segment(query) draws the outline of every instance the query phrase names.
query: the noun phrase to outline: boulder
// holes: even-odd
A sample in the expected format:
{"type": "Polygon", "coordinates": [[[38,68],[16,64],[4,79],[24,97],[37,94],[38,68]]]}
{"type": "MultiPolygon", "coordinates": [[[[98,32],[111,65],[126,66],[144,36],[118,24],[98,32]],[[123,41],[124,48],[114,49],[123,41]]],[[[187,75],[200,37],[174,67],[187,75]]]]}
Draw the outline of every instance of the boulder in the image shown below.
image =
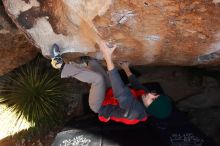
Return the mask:
{"type": "Polygon", "coordinates": [[[18,67],[26,63],[35,57],[38,51],[37,50],[26,38],[24,34],[24,33],[17,29],[15,25],[7,15],[5,11],[3,6],[0,1],[0,53],[0,75],[2,75],[12,70],[17,67],[18,67]]]}
{"type": "Polygon", "coordinates": [[[188,0],[184,1],[164,0],[122,0],[118,1],[114,0],[60,0],[3,0],[5,8],[8,14],[19,28],[24,32],[32,44],[41,49],[43,55],[49,58],[51,46],[55,43],[59,45],[64,56],[73,59],[79,56],[87,55],[102,59],[102,55],[97,47],[96,43],[102,39],[115,42],[118,47],[114,54],[113,58],[115,62],[127,60],[136,65],[179,65],[183,66],[202,65],[220,65],[220,4],[219,0],[198,0],[192,1],[188,0]]]}

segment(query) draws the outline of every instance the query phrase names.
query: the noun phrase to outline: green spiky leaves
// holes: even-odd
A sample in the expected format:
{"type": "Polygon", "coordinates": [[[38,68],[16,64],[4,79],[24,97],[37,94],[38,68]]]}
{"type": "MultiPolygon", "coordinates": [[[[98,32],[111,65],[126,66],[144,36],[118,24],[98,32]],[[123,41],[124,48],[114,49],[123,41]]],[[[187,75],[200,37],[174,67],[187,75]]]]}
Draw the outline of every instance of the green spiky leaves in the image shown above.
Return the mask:
{"type": "Polygon", "coordinates": [[[62,104],[63,98],[63,93],[62,86],[60,82],[60,77],[59,73],[52,70],[48,68],[43,68],[39,61],[35,61],[18,69],[5,76],[1,78],[0,93],[0,104],[4,104],[14,112],[16,112],[18,118],[23,117],[28,121],[32,123],[36,126],[50,125],[58,122],[61,114],[60,108],[62,104]]]}

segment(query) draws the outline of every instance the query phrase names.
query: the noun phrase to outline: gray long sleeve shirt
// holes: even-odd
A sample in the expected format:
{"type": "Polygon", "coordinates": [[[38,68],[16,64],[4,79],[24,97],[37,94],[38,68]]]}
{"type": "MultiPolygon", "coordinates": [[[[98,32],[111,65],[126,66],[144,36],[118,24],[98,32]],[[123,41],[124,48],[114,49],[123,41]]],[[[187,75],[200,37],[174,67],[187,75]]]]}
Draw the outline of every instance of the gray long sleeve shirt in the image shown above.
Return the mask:
{"type": "MultiPolygon", "coordinates": [[[[99,111],[99,116],[100,116],[107,118],[112,117],[121,118],[125,118],[131,120],[140,120],[145,118],[148,116],[144,109],[146,109],[142,102],[136,99],[132,94],[129,87],[124,84],[119,74],[117,69],[112,69],[114,70],[109,71],[109,76],[111,83],[113,91],[114,97],[116,97],[119,102],[119,106],[110,105],[104,106],[101,107],[99,111]]],[[[129,78],[130,83],[131,81],[131,86],[136,89],[144,89],[144,88],[138,81],[134,75],[131,75],[129,78]]]]}

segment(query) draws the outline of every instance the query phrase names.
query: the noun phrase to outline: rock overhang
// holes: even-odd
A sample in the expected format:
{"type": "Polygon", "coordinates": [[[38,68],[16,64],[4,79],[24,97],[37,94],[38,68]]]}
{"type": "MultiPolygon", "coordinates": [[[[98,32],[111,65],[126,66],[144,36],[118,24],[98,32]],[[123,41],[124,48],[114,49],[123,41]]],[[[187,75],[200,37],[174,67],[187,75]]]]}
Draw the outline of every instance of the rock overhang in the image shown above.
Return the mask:
{"type": "Polygon", "coordinates": [[[92,56],[98,58],[102,58],[98,48],[96,47],[97,35],[106,40],[113,40],[117,43],[118,47],[114,55],[114,61],[121,61],[126,60],[137,65],[180,65],[184,66],[199,65],[220,65],[220,55],[219,57],[220,47],[219,45],[220,41],[219,37],[220,27],[220,7],[219,0],[214,0],[204,1],[200,0],[192,1],[154,0],[147,1],[141,0],[132,1],[128,0],[117,1],[113,0],[101,1],[103,0],[74,0],[76,1],[67,0],[3,0],[5,8],[9,15],[17,25],[26,34],[33,44],[40,48],[44,56],[50,56],[50,47],[55,43],[61,46],[62,52],[71,56],[84,55],[92,56]]]}

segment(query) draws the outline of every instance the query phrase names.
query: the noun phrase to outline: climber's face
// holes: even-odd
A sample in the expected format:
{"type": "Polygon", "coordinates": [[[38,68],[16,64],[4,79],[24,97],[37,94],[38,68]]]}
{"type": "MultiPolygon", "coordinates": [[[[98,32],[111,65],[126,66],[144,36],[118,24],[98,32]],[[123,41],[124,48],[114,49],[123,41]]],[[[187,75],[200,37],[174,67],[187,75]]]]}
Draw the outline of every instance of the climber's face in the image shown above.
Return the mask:
{"type": "Polygon", "coordinates": [[[142,99],[145,106],[148,107],[151,103],[152,105],[153,101],[157,99],[159,95],[156,93],[148,92],[150,93],[147,93],[143,95],[142,94],[142,99]]]}

